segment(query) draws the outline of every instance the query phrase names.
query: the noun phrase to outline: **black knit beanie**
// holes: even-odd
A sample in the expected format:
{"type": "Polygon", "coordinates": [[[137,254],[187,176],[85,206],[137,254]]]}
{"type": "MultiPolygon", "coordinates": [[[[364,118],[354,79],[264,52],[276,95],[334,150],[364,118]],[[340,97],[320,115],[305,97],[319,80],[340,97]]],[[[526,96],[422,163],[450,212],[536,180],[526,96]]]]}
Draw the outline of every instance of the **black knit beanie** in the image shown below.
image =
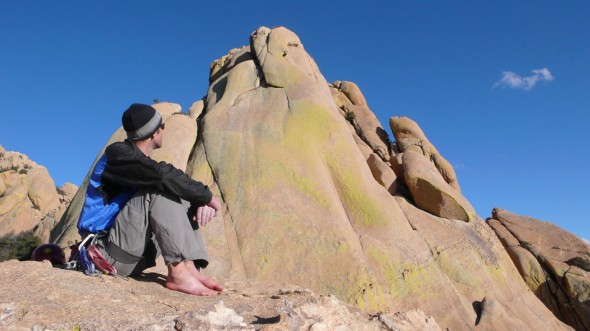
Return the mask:
{"type": "Polygon", "coordinates": [[[140,104],[134,103],[124,113],[122,117],[122,122],[124,129],[126,132],[129,140],[134,141],[138,141],[146,139],[153,135],[162,123],[161,115],[150,105],[140,104]]]}

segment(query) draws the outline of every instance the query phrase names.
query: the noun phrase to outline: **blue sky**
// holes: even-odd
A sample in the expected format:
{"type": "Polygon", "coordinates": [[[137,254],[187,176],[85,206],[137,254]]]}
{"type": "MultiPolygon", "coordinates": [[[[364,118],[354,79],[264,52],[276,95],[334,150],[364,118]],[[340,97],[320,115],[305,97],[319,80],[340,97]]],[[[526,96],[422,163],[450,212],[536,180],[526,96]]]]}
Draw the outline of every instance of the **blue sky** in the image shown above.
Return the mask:
{"type": "Polygon", "coordinates": [[[209,64],[233,48],[248,44],[250,33],[260,26],[284,26],[295,32],[328,81],[349,80],[357,83],[387,132],[390,116],[408,116],[417,122],[437,149],[454,165],[464,194],[484,219],[495,206],[550,222],[590,240],[590,222],[586,208],[590,203],[589,129],[590,115],[590,1],[298,1],[227,2],[210,4],[194,1],[0,1],[0,6],[0,143],[8,150],[23,152],[47,168],[58,186],[67,181],[80,185],[98,152],[119,124],[122,111],[132,102],[150,103],[154,99],[179,103],[184,110],[207,93],[209,64]]]}

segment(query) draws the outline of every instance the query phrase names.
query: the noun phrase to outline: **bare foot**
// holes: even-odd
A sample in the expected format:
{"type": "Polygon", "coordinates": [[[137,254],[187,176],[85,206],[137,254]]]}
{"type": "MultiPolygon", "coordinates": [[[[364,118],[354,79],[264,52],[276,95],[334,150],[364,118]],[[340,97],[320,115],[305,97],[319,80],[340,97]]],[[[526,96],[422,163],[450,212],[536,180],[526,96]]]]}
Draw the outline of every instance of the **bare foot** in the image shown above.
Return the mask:
{"type": "Polygon", "coordinates": [[[187,261],[183,262],[186,264],[187,269],[191,272],[192,276],[198,280],[201,283],[208,288],[215,291],[222,292],[223,288],[220,284],[213,280],[208,278],[198,271],[195,266],[193,262],[194,261],[187,261]]]}
{"type": "Polygon", "coordinates": [[[195,278],[183,262],[180,263],[172,264],[168,265],[168,275],[166,279],[166,287],[169,289],[199,296],[214,296],[220,293],[206,286],[202,282],[195,278]]]}

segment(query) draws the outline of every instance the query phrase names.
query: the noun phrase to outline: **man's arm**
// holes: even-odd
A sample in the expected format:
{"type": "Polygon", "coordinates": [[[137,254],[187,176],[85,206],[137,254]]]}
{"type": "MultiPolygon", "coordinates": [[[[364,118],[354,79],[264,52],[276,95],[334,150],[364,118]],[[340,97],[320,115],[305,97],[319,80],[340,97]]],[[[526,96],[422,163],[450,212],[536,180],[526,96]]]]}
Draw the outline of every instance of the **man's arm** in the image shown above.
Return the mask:
{"type": "Polygon", "coordinates": [[[146,156],[136,148],[127,142],[116,143],[108,147],[105,153],[107,156],[107,164],[102,175],[102,184],[106,186],[123,187],[148,188],[168,192],[198,206],[206,205],[210,203],[212,199],[212,193],[207,186],[200,182],[192,179],[181,170],[176,168],[170,164],[163,162],[157,162],[146,156]]]}

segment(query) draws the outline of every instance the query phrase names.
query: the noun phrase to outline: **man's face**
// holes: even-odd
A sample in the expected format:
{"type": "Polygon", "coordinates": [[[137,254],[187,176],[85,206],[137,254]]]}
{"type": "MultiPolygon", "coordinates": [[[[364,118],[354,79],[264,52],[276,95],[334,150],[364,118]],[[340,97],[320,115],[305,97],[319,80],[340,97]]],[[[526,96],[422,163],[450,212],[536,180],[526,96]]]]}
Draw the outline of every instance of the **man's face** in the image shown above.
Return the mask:
{"type": "Polygon", "coordinates": [[[154,145],[155,145],[154,149],[157,149],[162,147],[163,133],[165,126],[163,123],[154,134],[153,139],[154,145]]]}

